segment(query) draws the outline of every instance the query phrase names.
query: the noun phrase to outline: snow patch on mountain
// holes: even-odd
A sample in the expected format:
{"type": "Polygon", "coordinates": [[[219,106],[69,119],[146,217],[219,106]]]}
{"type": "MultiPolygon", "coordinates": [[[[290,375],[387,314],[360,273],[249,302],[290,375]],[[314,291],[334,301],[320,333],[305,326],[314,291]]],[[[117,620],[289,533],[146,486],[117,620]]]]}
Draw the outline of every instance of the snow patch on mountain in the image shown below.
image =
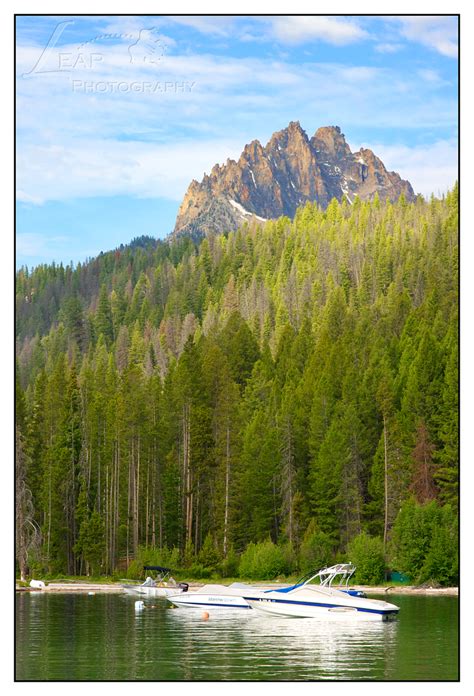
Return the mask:
{"type": "Polygon", "coordinates": [[[264,222],[267,220],[266,219],[251,212],[246,210],[242,205],[232,199],[229,199],[229,203],[245,218],[249,217],[254,217],[259,220],[264,222]]]}

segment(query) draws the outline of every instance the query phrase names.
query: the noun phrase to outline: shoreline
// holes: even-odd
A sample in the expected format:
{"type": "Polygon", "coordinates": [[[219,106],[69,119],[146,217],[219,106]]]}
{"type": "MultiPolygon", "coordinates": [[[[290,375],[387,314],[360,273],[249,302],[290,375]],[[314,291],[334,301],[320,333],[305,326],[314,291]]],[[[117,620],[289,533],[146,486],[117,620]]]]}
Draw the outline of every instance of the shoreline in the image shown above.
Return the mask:
{"type": "MultiPolygon", "coordinates": [[[[21,592],[48,593],[62,593],[66,592],[83,593],[123,593],[123,586],[119,583],[110,583],[64,582],[53,582],[47,583],[43,589],[29,587],[23,587],[16,584],[15,590],[21,592]]],[[[360,585],[355,585],[350,588],[364,591],[368,596],[384,594],[445,596],[459,596],[459,587],[443,588],[424,587],[410,586],[392,586],[384,587],[380,586],[376,587],[360,585]]],[[[206,583],[190,583],[189,591],[195,591],[206,583]]],[[[270,587],[283,587],[286,583],[264,583],[270,587]]]]}

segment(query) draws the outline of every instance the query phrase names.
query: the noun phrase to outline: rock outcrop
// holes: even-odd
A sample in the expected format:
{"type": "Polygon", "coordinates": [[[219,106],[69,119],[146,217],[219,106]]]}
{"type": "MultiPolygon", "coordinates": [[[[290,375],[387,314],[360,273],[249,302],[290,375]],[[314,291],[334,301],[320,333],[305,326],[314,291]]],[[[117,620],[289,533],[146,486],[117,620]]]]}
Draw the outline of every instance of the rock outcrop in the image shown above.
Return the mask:
{"type": "Polygon", "coordinates": [[[283,215],[293,217],[298,207],[308,201],[315,201],[325,209],[333,197],[340,201],[344,198],[352,204],[356,195],[363,200],[371,200],[377,192],[381,200],[388,199],[395,201],[403,192],[408,201],[414,199],[413,187],[395,172],[388,172],[383,163],[371,150],[362,148],[353,154],[338,126],[320,127],[310,140],[298,122],[290,122],[288,127],[274,134],[264,148],[257,139],[246,145],[238,161],[228,159],[224,165],[216,164],[200,183],[192,181],[180,206],[173,235],[189,234],[195,238],[236,229],[245,220],[263,221],[283,215]]]}

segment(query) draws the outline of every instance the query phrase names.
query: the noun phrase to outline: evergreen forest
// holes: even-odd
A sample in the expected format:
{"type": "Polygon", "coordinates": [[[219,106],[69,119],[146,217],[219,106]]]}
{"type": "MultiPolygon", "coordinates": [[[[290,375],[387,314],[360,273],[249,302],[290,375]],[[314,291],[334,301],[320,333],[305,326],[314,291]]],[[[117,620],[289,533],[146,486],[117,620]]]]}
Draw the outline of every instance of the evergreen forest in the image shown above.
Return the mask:
{"type": "Polygon", "coordinates": [[[16,549],[18,574],[138,576],[144,562],[172,565],[186,577],[271,577],[300,573],[327,563],[350,560],[358,565],[358,581],[380,582],[388,569],[405,573],[415,583],[457,584],[458,576],[458,186],[444,197],[413,201],[331,202],[325,211],[310,202],[298,210],[293,220],[284,217],[195,241],[186,237],[159,241],[138,235],[131,243],[77,265],[52,264],[20,269],[16,277],[16,549]]]}

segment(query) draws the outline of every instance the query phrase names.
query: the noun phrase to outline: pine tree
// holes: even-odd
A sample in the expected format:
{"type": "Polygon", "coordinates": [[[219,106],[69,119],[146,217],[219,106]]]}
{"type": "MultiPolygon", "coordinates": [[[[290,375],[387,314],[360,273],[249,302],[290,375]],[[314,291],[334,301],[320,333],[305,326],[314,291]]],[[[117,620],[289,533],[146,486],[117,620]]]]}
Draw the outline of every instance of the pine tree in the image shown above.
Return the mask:
{"type": "Polygon", "coordinates": [[[106,286],[102,285],[99,293],[97,309],[95,319],[96,334],[98,336],[102,335],[106,341],[108,345],[114,340],[114,332],[111,308],[106,286]]]}
{"type": "Polygon", "coordinates": [[[250,376],[254,363],[259,359],[259,349],[256,341],[247,325],[238,312],[233,312],[230,317],[220,337],[222,348],[228,359],[233,379],[243,388],[250,376]]]}
{"type": "Polygon", "coordinates": [[[458,506],[459,456],[459,424],[458,391],[458,352],[457,341],[453,340],[446,365],[440,409],[437,423],[440,442],[440,448],[432,454],[437,465],[434,474],[435,480],[440,492],[441,500],[446,503],[450,503],[455,510],[458,506]]]}
{"type": "Polygon", "coordinates": [[[66,300],[63,306],[62,311],[66,328],[73,341],[75,341],[80,351],[82,351],[86,348],[87,338],[87,332],[82,305],[82,304],[78,296],[74,294],[66,300]]]}
{"type": "Polygon", "coordinates": [[[456,188],[444,198],[412,203],[353,200],[353,204],[332,202],[325,212],[312,203],[298,210],[293,222],[285,218],[196,242],[186,239],[151,243],[145,238],[73,268],[55,264],[17,273],[17,418],[22,486],[28,501],[28,514],[41,528],[41,548],[28,551],[25,558],[51,572],[114,572],[118,565],[158,546],[162,554],[184,552],[190,566],[215,544],[229,569],[248,544],[261,542],[282,560],[282,553],[265,540],[285,544],[285,561],[294,565],[301,543],[309,559],[303,532],[312,521],[318,526],[310,533],[321,557],[342,555],[361,531],[385,538],[386,552],[397,538],[397,518],[412,494],[421,502],[406,507],[404,531],[417,521],[420,507],[441,524],[433,549],[425,554],[419,573],[435,572],[444,578],[455,576],[456,559],[452,549],[441,564],[441,553],[456,537],[459,458],[458,427],[458,208],[456,188]]]}

